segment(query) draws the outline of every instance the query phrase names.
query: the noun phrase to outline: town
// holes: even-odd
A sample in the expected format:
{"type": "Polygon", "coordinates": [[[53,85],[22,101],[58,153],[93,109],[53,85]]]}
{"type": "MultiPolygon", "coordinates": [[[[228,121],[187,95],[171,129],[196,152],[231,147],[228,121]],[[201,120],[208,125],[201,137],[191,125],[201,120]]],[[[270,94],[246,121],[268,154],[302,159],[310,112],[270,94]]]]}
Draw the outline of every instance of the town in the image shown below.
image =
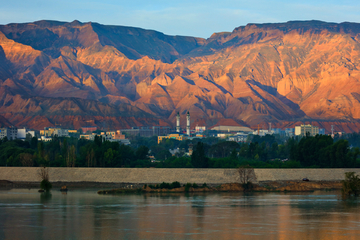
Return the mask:
{"type": "MultiPolygon", "coordinates": [[[[297,126],[294,128],[278,129],[280,128],[272,128],[270,123],[268,129],[261,129],[259,128],[254,130],[248,127],[239,125],[233,120],[224,121],[220,120],[219,123],[207,129],[206,126],[197,126],[191,130],[189,124],[183,131],[180,127],[180,123],[179,120],[175,130],[167,126],[137,127],[133,127],[130,129],[125,129],[109,131],[102,131],[96,126],[84,126],[77,130],[58,127],[46,127],[42,130],[38,131],[25,128],[7,127],[0,128],[0,139],[14,140],[17,139],[23,140],[35,137],[40,141],[48,142],[52,140],[54,136],[61,137],[72,137],[80,139],[94,140],[96,136],[102,137],[104,141],[117,142],[120,144],[129,145],[131,141],[125,136],[132,136],[149,137],[158,136],[158,144],[164,139],[175,139],[180,141],[197,138],[215,137],[229,141],[242,142],[246,142],[249,135],[254,135],[263,136],[276,134],[283,137],[306,136],[307,132],[310,136],[321,135],[325,135],[325,130],[309,124],[297,126]]],[[[337,134],[341,135],[345,132],[332,132],[331,135],[337,134]]]]}

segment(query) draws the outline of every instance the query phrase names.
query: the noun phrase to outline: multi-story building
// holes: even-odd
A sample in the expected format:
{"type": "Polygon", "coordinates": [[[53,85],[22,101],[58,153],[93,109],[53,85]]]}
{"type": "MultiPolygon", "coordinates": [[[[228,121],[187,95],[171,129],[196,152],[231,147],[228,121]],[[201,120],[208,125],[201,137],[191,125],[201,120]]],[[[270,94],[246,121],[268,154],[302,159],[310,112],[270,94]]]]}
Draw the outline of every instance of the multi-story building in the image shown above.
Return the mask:
{"type": "Polygon", "coordinates": [[[57,135],[59,137],[69,137],[68,129],[56,128],[54,131],[54,136],[57,135]]]}
{"type": "Polygon", "coordinates": [[[166,126],[155,126],[151,127],[142,127],[138,128],[134,127],[130,129],[121,129],[121,132],[129,135],[145,137],[160,136],[169,134],[171,132],[171,128],[166,126]]]}
{"type": "Polygon", "coordinates": [[[251,134],[256,135],[263,136],[268,135],[272,135],[273,133],[273,132],[271,129],[270,131],[265,129],[258,129],[260,130],[253,131],[253,133],[251,134]]]}
{"type": "Polygon", "coordinates": [[[196,126],[195,129],[195,133],[204,133],[202,132],[206,131],[206,126],[196,126]]]}
{"type": "Polygon", "coordinates": [[[47,136],[41,136],[41,137],[37,139],[40,141],[47,142],[52,140],[52,138],[47,136]]]}
{"type": "Polygon", "coordinates": [[[248,135],[249,134],[243,133],[236,133],[238,134],[229,137],[228,139],[229,141],[242,142],[246,142],[248,135]]]}
{"type": "Polygon", "coordinates": [[[295,135],[298,136],[306,136],[306,135],[308,132],[310,136],[314,136],[318,134],[319,134],[319,128],[315,126],[313,126],[309,124],[305,125],[295,126],[295,135]]]}
{"type": "Polygon", "coordinates": [[[53,133],[53,130],[49,130],[49,128],[44,128],[44,130],[40,130],[40,136],[51,137],[53,133]]]}
{"type": "Polygon", "coordinates": [[[286,134],[285,130],[283,130],[280,128],[273,128],[272,131],[273,133],[281,136],[285,136],[286,134]]]}
{"type": "Polygon", "coordinates": [[[40,134],[41,136],[50,137],[57,135],[59,137],[69,137],[69,134],[68,129],[56,128],[44,128],[44,130],[40,130],[40,134]]]}
{"type": "Polygon", "coordinates": [[[223,139],[228,137],[233,136],[233,133],[217,133],[217,137],[219,138],[223,138],[223,139]]]}
{"type": "Polygon", "coordinates": [[[120,139],[125,139],[125,135],[121,133],[120,129],[119,131],[118,129],[114,135],[113,134],[113,139],[117,139],[122,140],[120,139]]]}
{"type": "Polygon", "coordinates": [[[17,139],[17,133],[18,129],[13,127],[9,127],[11,128],[5,127],[7,128],[0,128],[0,139],[2,139],[6,137],[7,137],[8,140],[12,140],[17,139]]]}
{"type": "Polygon", "coordinates": [[[173,133],[166,135],[168,136],[158,136],[158,144],[164,139],[175,139],[181,141],[186,140],[188,139],[186,135],[181,133],[179,133],[175,132],[177,133],[173,133]]]}
{"type": "Polygon", "coordinates": [[[17,138],[20,139],[25,139],[27,134],[29,134],[32,136],[30,137],[35,137],[35,131],[31,131],[25,128],[21,128],[23,129],[18,129],[17,132],[17,138]]]}
{"type": "Polygon", "coordinates": [[[93,134],[82,134],[80,135],[80,139],[84,139],[93,141],[95,138],[96,134],[92,133],[93,134]]]}
{"type": "Polygon", "coordinates": [[[100,135],[103,139],[105,141],[109,141],[113,139],[112,134],[111,133],[113,132],[101,132],[100,135]]]}
{"type": "Polygon", "coordinates": [[[286,128],[285,131],[285,135],[288,137],[293,137],[295,133],[295,129],[293,128],[286,128]]]}
{"type": "Polygon", "coordinates": [[[84,134],[80,135],[80,139],[81,138],[94,141],[96,135],[102,137],[103,141],[117,142],[120,144],[129,145],[130,143],[130,141],[124,137],[126,136],[122,134],[121,134],[120,130],[115,131],[102,132],[99,134],[94,133],[90,134],[84,134]]]}

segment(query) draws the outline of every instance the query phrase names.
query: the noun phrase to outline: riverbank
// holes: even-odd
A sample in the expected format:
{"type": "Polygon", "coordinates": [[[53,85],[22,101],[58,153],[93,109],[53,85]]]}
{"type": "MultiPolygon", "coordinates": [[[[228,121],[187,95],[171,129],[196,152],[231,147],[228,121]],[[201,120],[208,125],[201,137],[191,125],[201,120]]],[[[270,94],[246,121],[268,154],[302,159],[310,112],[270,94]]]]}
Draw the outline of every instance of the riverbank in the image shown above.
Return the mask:
{"type": "MultiPolygon", "coordinates": [[[[207,187],[202,188],[201,186],[196,188],[190,186],[186,191],[184,186],[179,188],[169,189],[151,189],[148,184],[130,183],[109,183],[87,182],[52,182],[53,190],[59,189],[63,186],[67,186],[69,190],[76,189],[92,188],[103,189],[99,191],[103,194],[129,193],[142,192],[146,193],[177,192],[243,192],[244,190],[243,186],[239,183],[211,184],[207,184],[207,187]]],[[[318,190],[338,190],[342,188],[341,181],[308,181],[310,182],[302,181],[264,181],[262,182],[253,184],[252,191],[261,192],[269,192],[273,191],[282,192],[304,192],[318,190]]],[[[40,182],[15,182],[0,180],[0,189],[25,188],[33,188],[38,189],[40,186],[40,182]]]]}
{"type": "Polygon", "coordinates": [[[164,188],[162,189],[157,189],[151,188],[147,185],[145,185],[141,188],[120,188],[108,190],[99,190],[97,194],[110,194],[133,193],[170,193],[193,192],[242,192],[246,191],[261,192],[306,192],[318,190],[338,190],[342,188],[342,183],[339,181],[308,181],[310,182],[302,181],[268,181],[257,184],[253,184],[249,187],[245,189],[242,184],[238,183],[228,183],[219,185],[215,187],[211,186],[201,187],[189,187],[183,186],[179,188],[168,189],[164,188]]]}

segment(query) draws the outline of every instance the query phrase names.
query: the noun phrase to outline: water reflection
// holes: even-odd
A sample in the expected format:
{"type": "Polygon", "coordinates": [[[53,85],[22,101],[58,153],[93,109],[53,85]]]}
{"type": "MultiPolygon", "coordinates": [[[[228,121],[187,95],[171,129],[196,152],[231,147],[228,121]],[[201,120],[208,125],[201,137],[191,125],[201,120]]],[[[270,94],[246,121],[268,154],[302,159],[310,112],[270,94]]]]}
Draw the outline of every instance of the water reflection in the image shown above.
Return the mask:
{"type": "Polygon", "coordinates": [[[70,191],[65,195],[54,190],[51,194],[40,194],[33,190],[15,190],[0,191],[0,239],[160,239],[232,239],[236,238],[249,239],[354,239],[360,238],[360,201],[356,199],[342,201],[335,192],[328,193],[324,192],[297,194],[267,193],[232,193],[216,194],[212,193],[186,194],[177,193],[171,194],[158,193],[109,196],[97,195],[96,190],[70,191]]]}
{"type": "Polygon", "coordinates": [[[40,193],[40,202],[44,204],[50,201],[52,197],[52,194],[49,192],[44,192],[40,193]]]}

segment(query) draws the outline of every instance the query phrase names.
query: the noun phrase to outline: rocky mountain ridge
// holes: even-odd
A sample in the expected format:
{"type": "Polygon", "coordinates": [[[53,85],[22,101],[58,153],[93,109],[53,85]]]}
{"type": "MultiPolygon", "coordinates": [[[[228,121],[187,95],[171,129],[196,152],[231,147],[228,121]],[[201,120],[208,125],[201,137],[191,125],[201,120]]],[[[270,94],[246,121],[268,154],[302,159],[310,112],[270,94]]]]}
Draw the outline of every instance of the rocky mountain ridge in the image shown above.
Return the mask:
{"type": "Polygon", "coordinates": [[[329,23],[317,21],[297,21],[274,24],[250,24],[236,28],[233,32],[216,33],[207,39],[178,36],[168,36],[156,31],[130,27],[107,26],[96,23],[40,21],[32,23],[0,25],[0,123],[39,129],[58,124],[73,128],[94,124],[104,128],[127,128],[133,126],[174,125],[176,113],[180,112],[183,126],[185,123],[185,113],[190,110],[193,127],[197,124],[212,126],[220,119],[232,119],[243,125],[267,127],[269,121],[276,127],[289,127],[301,123],[312,123],[330,130],[330,125],[336,125],[338,131],[359,131],[360,105],[359,63],[360,59],[360,23],[329,23]]]}

